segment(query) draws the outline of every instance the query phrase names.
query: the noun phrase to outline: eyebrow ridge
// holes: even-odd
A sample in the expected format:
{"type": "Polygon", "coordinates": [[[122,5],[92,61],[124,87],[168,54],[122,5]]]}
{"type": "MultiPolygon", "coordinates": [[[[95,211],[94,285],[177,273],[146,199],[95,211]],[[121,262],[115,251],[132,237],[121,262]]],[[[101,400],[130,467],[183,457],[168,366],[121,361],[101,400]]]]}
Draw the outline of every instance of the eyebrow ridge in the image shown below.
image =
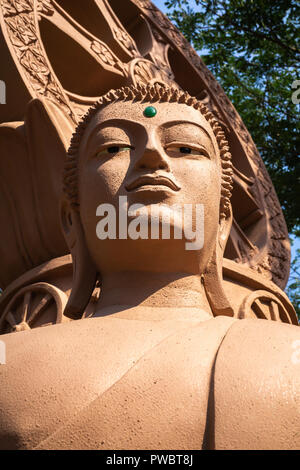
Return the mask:
{"type": "MultiPolygon", "coordinates": [[[[87,138],[87,140],[85,144],[85,148],[87,148],[89,144],[95,133],[105,127],[109,127],[109,125],[122,124],[133,124],[143,128],[144,130],[144,126],[140,122],[123,118],[112,118],[107,120],[103,121],[95,126],[95,127],[87,138]]],[[[158,127],[163,127],[167,128],[173,126],[181,124],[187,124],[195,126],[201,129],[209,138],[212,142],[214,148],[215,145],[211,136],[205,128],[201,125],[195,122],[187,120],[175,120],[173,121],[169,121],[164,124],[162,124],[158,127]]]]}

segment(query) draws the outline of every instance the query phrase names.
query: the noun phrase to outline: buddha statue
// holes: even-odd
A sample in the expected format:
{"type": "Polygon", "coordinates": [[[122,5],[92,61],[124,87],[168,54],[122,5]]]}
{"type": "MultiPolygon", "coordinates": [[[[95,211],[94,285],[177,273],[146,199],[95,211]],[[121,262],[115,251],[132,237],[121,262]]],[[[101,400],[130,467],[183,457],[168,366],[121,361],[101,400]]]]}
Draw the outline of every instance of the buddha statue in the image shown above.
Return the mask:
{"type": "Polygon", "coordinates": [[[73,260],[73,284],[64,315],[72,321],[2,336],[7,352],[7,364],[0,368],[0,447],[4,449],[297,449],[300,444],[300,363],[292,358],[300,337],[298,326],[258,319],[240,319],[235,316],[222,277],[223,256],[232,221],[230,200],[232,176],[230,148],[221,126],[206,106],[185,92],[157,85],[127,87],[107,92],[85,115],[74,133],[64,169],[64,188],[61,200],[61,226],[73,260]],[[129,208],[126,228],[135,221],[134,215],[140,215],[140,226],[136,223],[133,237],[120,231],[120,201],[126,201],[129,208]],[[99,235],[100,206],[117,215],[111,237],[108,229],[99,235]],[[96,285],[100,285],[101,292],[93,317],[81,318],[96,285]],[[176,206],[193,208],[191,220],[176,211],[176,206]],[[188,233],[196,235],[201,228],[203,243],[192,243],[188,233]],[[170,222],[170,238],[163,235],[163,217],[170,222]],[[154,218],[160,228],[151,238],[154,218]],[[203,207],[202,219],[197,216],[197,207],[203,207]],[[183,221],[182,237],[175,237],[183,221]],[[146,218],[148,234],[141,227],[146,218]],[[155,208],[162,210],[157,219],[155,208]]]}

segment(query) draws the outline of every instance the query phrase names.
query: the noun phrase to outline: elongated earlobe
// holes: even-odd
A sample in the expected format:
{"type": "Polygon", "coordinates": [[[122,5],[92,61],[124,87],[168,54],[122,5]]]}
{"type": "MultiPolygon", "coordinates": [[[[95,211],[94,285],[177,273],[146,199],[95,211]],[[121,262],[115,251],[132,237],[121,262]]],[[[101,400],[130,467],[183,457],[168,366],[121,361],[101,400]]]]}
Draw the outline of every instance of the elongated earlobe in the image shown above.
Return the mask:
{"type": "Polygon", "coordinates": [[[89,302],[95,286],[97,278],[97,272],[86,245],[84,234],[80,218],[79,212],[70,208],[68,203],[62,203],[61,212],[61,222],[64,234],[72,256],[73,264],[73,277],[72,290],[68,301],[64,311],[64,315],[73,319],[80,319],[82,316],[89,302]]]}
{"type": "Polygon", "coordinates": [[[226,244],[230,232],[232,220],[232,215],[230,212],[230,216],[226,219],[222,219],[219,225],[219,232],[214,251],[203,276],[204,282],[204,288],[214,316],[222,315],[229,316],[234,316],[234,312],[225,293],[223,286],[223,278],[222,269],[223,257],[226,244]]]}

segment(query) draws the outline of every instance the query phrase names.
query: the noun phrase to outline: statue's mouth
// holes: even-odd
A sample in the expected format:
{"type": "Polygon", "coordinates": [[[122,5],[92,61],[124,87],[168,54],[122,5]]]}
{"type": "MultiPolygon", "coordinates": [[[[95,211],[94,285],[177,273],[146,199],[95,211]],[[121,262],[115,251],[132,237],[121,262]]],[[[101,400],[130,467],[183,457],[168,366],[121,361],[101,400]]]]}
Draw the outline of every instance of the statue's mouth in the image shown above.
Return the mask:
{"type": "Polygon", "coordinates": [[[146,175],[138,178],[132,182],[125,186],[127,191],[132,191],[138,188],[140,188],[146,186],[165,186],[173,190],[174,191],[179,191],[181,188],[174,181],[167,177],[163,176],[152,176],[146,175]]]}

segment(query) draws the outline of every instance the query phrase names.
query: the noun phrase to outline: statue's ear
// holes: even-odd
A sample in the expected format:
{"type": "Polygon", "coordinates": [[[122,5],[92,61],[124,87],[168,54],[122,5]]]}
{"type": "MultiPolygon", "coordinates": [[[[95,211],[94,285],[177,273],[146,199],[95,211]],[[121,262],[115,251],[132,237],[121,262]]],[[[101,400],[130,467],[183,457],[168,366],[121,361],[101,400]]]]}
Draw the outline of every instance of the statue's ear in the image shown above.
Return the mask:
{"type": "Polygon", "coordinates": [[[232,225],[233,216],[232,215],[232,209],[230,204],[230,212],[226,218],[222,218],[220,221],[219,226],[219,232],[218,241],[220,249],[221,254],[222,252],[222,257],[223,257],[227,241],[229,237],[232,225]]]}
{"type": "MultiPolygon", "coordinates": [[[[35,99],[29,103],[26,115],[26,134],[31,155],[34,155],[36,161],[42,165],[40,173],[48,182],[50,175],[52,175],[51,181],[58,207],[53,208],[54,213],[53,217],[57,222],[58,227],[56,231],[61,237],[61,232],[57,215],[57,210],[60,204],[60,215],[62,231],[73,259],[73,281],[71,294],[65,308],[64,315],[74,319],[81,318],[93,292],[96,280],[96,271],[91,260],[85,243],[85,239],[79,213],[71,207],[67,201],[60,202],[61,194],[61,178],[56,177],[62,173],[67,151],[75,125],[54,103],[45,99],[35,99]]],[[[48,233],[53,233],[53,222],[48,228],[48,233]]],[[[50,219],[48,211],[46,219],[50,219]]],[[[48,207],[54,205],[48,202],[48,207]]],[[[41,190],[40,194],[46,193],[41,190]]]]}
{"type": "Polygon", "coordinates": [[[68,201],[64,200],[61,203],[61,225],[67,243],[72,256],[73,264],[73,277],[72,290],[67,304],[64,311],[64,315],[73,319],[80,319],[89,302],[95,286],[97,278],[97,272],[88,250],[85,240],[83,228],[81,223],[79,211],[71,207],[68,201]]]}
{"type": "Polygon", "coordinates": [[[218,234],[214,251],[213,252],[204,274],[204,285],[205,289],[213,314],[216,316],[220,315],[233,316],[234,312],[226,296],[223,286],[223,276],[222,272],[224,251],[229,236],[232,223],[232,212],[230,207],[230,214],[225,218],[221,218],[219,225],[218,234]]]}

